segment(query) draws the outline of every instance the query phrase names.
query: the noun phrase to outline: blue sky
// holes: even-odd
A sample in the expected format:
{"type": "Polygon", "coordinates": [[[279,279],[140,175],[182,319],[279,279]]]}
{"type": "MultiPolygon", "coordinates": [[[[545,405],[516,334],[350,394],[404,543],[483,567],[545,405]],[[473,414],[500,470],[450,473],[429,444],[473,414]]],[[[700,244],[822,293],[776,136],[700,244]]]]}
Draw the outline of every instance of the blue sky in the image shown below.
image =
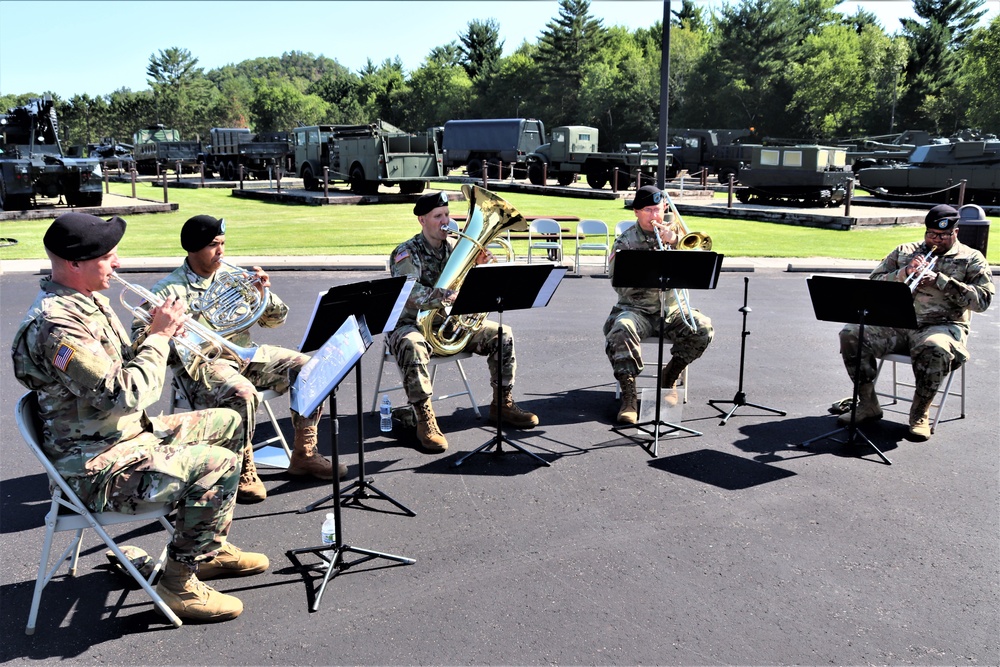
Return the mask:
{"type": "MultiPolygon", "coordinates": [[[[52,91],[66,99],[76,94],[104,95],[124,86],[138,91],[148,87],[144,70],[154,52],[174,46],[188,49],[206,70],[256,57],[277,56],[294,49],[328,57],[357,72],[369,58],[376,63],[399,56],[407,70],[417,69],[432,48],[457,39],[472,19],[497,19],[507,54],[525,40],[535,42],[547,23],[559,14],[556,0],[485,1],[468,0],[448,1],[412,0],[406,2],[361,0],[203,2],[187,1],[164,2],[76,0],[72,1],[0,0],[0,25],[4,26],[0,47],[0,94],[52,91]]],[[[591,12],[608,26],[647,27],[663,17],[663,0],[592,0],[591,12]]],[[[890,33],[898,32],[900,16],[913,16],[911,0],[861,0],[843,3],[842,12],[850,14],[858,4],[875,13],[890,33]]],[[[988,19],[1000,15],[1000,0],[987,0],[988,19]]],[[[703,7],[717,7],[725,0],[698,0],[703,7]]]]}

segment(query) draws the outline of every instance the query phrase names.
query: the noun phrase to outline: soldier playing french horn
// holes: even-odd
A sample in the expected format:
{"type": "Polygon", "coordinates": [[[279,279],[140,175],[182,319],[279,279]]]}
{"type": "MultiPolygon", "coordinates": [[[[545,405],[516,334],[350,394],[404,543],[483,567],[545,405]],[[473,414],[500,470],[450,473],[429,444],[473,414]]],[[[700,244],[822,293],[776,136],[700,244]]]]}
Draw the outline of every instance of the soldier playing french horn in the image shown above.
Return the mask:
{"type": "MultiPolygon", "coordinates": [[[[213,360],[183,359],[176,349],[171,353],[171,368],[195,407],[228,407],[239,413],[245,425],[245,435],[242,450],[243,461],[238,498],[239,502],[258,502],[266,499],[266,489],[255,469],[252,442],[261,390],[269,389],[282,393],[286,392],[309,359],[307,355],[274,345],[256,346],[252,360],[245,364],[229,358],[220,357],[213,360]]],[[[271,291],[269,276],[259,267],[253,267],[253,275],[230,265],[224,266],[226,222],[208,215],[198,215],[187,220],[181,229],[181,245],[188,255],[183,263],[168,276],[155,284],[150,290],[159,297],[175,297],[184,304],[193,318],[210,329],[222,332],[227,339],[241,347],[253,346],[248,330],[253,321],[240,330],[230,333],[206,315],[216,305],[213,287],[242,275],[262,299],[256,324],[270,329],[286,322],[288,306],[271,291]]],[[[288,470],[291,475],[307,475],[322,479],[333,479],[332,463],[317,452],[317,428],[321,415],[321,406],[313,415],[300,415],[291,409],[291,418],[295,431],[294,446],[288,470]]],[[[146,326],[137,318],[133,324],[133,338],[138,337],[146,326]]],[[[339,477],[346,475],[346,466],[340,464],[339,477]]]]}
{"type": "MultiPolygon", "coordinates": [[[[447,441],[438,426],[431,402],[433,391],[428,365],[433,350],[417,325],[418,311],[439,308],[453,304],[458,291],[434,287],[450,259],[455,244],[448,230],[450,220],[447,195],[443,193],[427,193],[416,201],[413,211],[420,225],[420,232],[400,245],[392,252],[389,263],[391,275],[412,278],[416,281],[395,329],[388,335],[388,345],[402,373],[405,392],[416,413],[418,439],[422,447],[429,452],[444,452],[447,448],[447,441]]],[[[502,369],[497,362],[499,324],[485,319],[481,328],[473,332],[465,348],[479,355],[487,355],[492,385],[501,387],[501,403],[499,407],[495,397],[490,409],[490,421],[495,422],[500,409],[503,422],[518,428],[529,428],[539,424],[536,415],[521,409],[513,402],[512,394],[516,365],[513,334],[505,324],[503,334],[504,348],[502,369]]],[[[484,252],[476,259],[480,263],[489,261],[484,252]]]]}

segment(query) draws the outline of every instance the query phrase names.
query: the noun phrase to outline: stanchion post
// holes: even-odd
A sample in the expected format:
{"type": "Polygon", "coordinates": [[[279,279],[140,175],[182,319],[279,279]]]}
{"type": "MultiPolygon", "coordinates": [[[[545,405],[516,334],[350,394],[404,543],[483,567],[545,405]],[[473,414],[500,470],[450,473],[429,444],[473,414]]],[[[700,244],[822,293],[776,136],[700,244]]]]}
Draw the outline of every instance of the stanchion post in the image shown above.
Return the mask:
{"type": "Polygon", "coordinates": [[[543,179],[542,188],[547,187],[547,179],[548,181],[547,171],[548,163],[544,163],[542,164],[543,174],[543,179]]]}
{"type": "Polygon", "coordinates": [[[244,188],[244,164],[239,164],[237,169],[238,175],[239,185],[239,189],[242,191],[244,188]]]}
{"type": "Polygon", "coordinates": [[[642,174],[641,170],[637,169],[636,174],[636,189],[638,192],[638,189],[642,187],[642,174]]]}
{"type": "Polygon", "coordinates": [[[175,178],[177,183],[180,183],[181,179],[181,162],[179,159],[175,164],[175,178]]]}
{"type": "Polygon", "coordinates": [[[703,167],[700,173],[700,179],[702,188],[707,187],[707,182],[708,172],[707,168],[703,167]]]}
{"type": "Polygon", "coordinates": [[[324,165],[323,170],[323,187],[324,197],[329,197],[329,167],[324,165]]]}
{"type": "Polygon", "coordinates": [[[107,162],[102,160],[102,175],[104,183],[105,194],[110,194],[107,166],[107,162]]]}
{"type": "Polygon", "coordinates": [[[168,196],[168,176],[166,171],[164,171],[162,177],[163,175],[162,183],[163,181],[163,203],[169,203],[168,196]]]}
{"type": "Polygon", "coordinates": [[[733,204],[734,190],[734,176],[730,173],[728,183],[728,197],[727,208],[732,208],[733,204]]]}
{"type": "Polygon", "coordinates": [[[275,163],[272,158],[272,166],[270,167],[273,171],[275,178],[277,192],[280,194],[281,192],[281,181],[283,170],[279,164],[275,163]]]}
{"type": "Polygon", "coordinates": [[[850,217],[851,205],[853,196],[854,188],[854,179],[852,178],[848,179],[846,191],[845,202],[845,209],[844,213],[845,217],[850,217]]]}
{"type": "Polygon", "coordinates": [[[965,191],[967,183],[967,179],[961,179],[959,186],[959,190],[957,208],[961,208],[963,206],[964,202],[965,191]]]}
{"type": "Polygon", "coordinates": [[[136,184],[137,176],[137,172],[134,167],[129,169],[130,175],[131,186],[132,192],[132,198],[137,200],[136,184]]]}
{"type": "Polygon", "coordinates": [[[618,178],[619,168],[615,166],[612,171],[612,182],[611,180],[612,188],[612,192],[617,194],[618,190],[618,178]]]}

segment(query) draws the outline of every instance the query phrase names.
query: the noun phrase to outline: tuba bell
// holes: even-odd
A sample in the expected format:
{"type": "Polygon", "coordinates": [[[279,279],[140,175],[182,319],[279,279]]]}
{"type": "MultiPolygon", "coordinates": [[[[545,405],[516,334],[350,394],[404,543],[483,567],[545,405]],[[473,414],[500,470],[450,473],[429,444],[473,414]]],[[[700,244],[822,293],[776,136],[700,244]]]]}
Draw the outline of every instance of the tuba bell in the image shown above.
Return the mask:
{"type": "MultiPolygon", "coordinates": [[[[497,195],[479,186],[466,184],[461,187],[469,204],[469,212],[466,226],[463,232],[452,231],[459,239],[438,279],[433,286],[437,289],[458,291],[468,273],[475,265],[480,253],[486,251],[486,246],[497,241],[500,236],[509,231],[528,231],[528,221],[509,203],[497,195]]],[[[437,356],[448,356],[460,352],[467,344],[472,335],[481,328],[487,313],[463,316],[447,316],[441,308],[421,310],[417,313],[416,325],[437,356]]]]}

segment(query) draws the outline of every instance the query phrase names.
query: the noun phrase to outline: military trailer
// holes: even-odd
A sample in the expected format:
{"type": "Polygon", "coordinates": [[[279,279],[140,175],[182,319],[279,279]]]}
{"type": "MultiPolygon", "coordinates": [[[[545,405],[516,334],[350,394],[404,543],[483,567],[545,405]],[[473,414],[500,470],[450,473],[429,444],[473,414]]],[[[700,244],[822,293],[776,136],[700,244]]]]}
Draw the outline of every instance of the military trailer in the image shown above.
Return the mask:
{"type": "Polygon", "coordinates": [[[481,176],[485,164],[488,178],[505,178],[513,173],[514,178],[523,179],[527,177],[526,157],[546,141],[544,125],[540,120],[520,118],[499,118],[495,119],[471,119],[446,121],[443,130],[442,148],[445,171],[465,166],[467,175],[478,180],[481,176]]]}
{"type": "Polygon", "coordinates": [[[962,141],[946,144],[934,144],[915,147],[907,164],[870,167],[860,170],[857,176],[861,187],[878,196],[891,199],[920,199],[926,201],[944,202],[958,197],[950,191],[941,192],[965,180],[965,203],[989,204],[1000,204],[1000,141],[962,141]]]}
{"type": "Polygon", "coordinates": [[[9,109],[0,116],[0,210],[27,210],[33,206],[36,197],[64,197],[66,204],[73,207],[100,206],[102,202],[102,172],[100,158],[70,157],[64,154],[58,139],[58,124],[52,98],[31,98],[25,105],[9,109]]]}
{"type": "Polygon", "coordinates": [[[753,154],[753,144],[736,143],[750,136],[751,130],[679,129],[674,131],[668,151],[674,160],[667,175],[672,178],[683,169],[693,174],[707,168],[716,175],[719,183],[728,184],[730,176],[738,180],[739,171],[751,162],[753,154]]]}
{"type": "Polygon", "coordinates": [[[218,174],[221,179],[236,180],[239,176],[239,167],[242,166],[246,177],[261,179],[273,177],[275,168],[281,168],[283,173],[287,171],[294,171],[290,162],[294,153],[292,145],[291,134],[286,132],[265,132],[253,134],[248,128],[211,128],[210,133],[210,143],[199,158],[204,162],[206,178],[218,174]]]}
{"type": "Polygon", "coordinates": [[[194,172],[200,170],[199,155],[203,152],[201,141],[183,141],[178,130],[165,128],[162,124],[155,124],[138,130],[133,136],[133,161],[136,171],[140,174],[149,175],[170,169],[176,169],[179,162],[181,171],[194,172]]]}
{"type": "Polygon", "coordinates": [[[296,170],[307,190],[318,190],[322,187],[323,167],[328,168],[328,182],[346,182],[354,194],[376,194],[380,185],[391,187],[398,184],[402,194],[421,193],[429,180],[443,177],[442,158],[433,134],[412,135],[382,121],[366,125],[327,125],[298,127],[293,130],[296,170]]]}
{"type": "MultiPolygon", "coordinates": [[[[570,185],[580,175],[585,176],[588,184],[595,189],[601,189],[613,179],[617,168],[617,189],[626,190],[640,178],[645,183],[654,183],[659,162],[655,144],[651,142],[629,145],[620,152],[598,152],[599,129],[586,126],[562,126],[551,129],[550,142],[539,146],[537,150],[526,157],[528,180],[535,185],[544,185],[546,170],[548,177],[555,177],[560,186],[570,185]]],[[[668,172],[672,163],[672,157],[667,153],[668,172]]]]}
{"type": "Polygon", "coordinates": [[[754,146],[752,161],[748,167],[740,171],[740,182],[744,187],[737,189],[736,195],[740,202],[782,205],[824,206],[839,204],[844,200],[853,175],[846,163],[846,152],[843,148],[815,145],[797,145],[793,146],[754,146]]]}

